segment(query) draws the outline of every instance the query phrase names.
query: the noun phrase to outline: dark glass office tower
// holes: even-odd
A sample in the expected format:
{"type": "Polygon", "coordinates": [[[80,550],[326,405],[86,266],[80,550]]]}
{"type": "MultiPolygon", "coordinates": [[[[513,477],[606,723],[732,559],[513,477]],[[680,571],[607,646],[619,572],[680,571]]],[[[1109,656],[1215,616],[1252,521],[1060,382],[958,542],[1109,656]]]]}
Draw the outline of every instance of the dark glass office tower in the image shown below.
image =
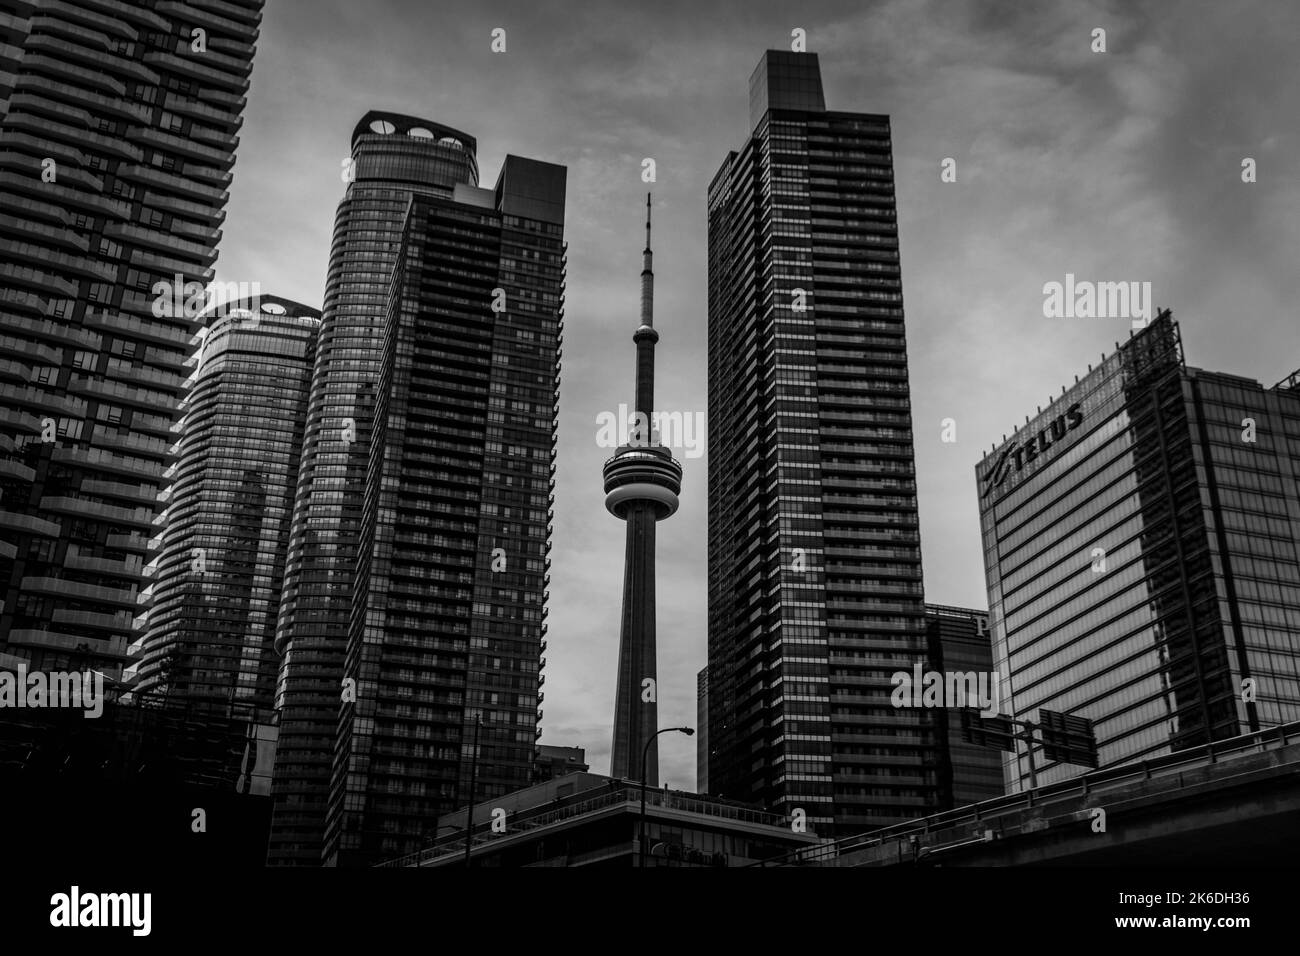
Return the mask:
{"type": "Polygon", "coordinates": [[[281,711],[281,734],[277,757],[269,864],[317,865],[321,863],[333,751],[337,733],[344,660],[373,411],[378,386],[389,288],[410,200],[417,195],[450,198],[456,185],[478,183],[474,139],[450,128],[408,116],[375,111],[366,114],[352,131],[352,164],[343,171],[349,183],[338,208],[332,244],[275,645],[283,657],[277,705],[281,711]]]}
{"type": "Polygon", "coordinates": [[[485,799],[526,787],[531,779],[540,711],[565,268],[563,232],[566,172],[563,167],[508,155],[494,190],[458,185],[450,199],[418,195],[410,205],[387,306],[368,470],[361,493],[363,509],[344,678],[356,692],[342,699],[325,840],[325,862],[336,866],[370,865],[420,849],[438,817],[468,803],[474,744],[479,744],[475,796],[485,799]]]}
{"type": "MultiPolygon", "coordinates": [[[[1002,762],[999,751],[967,742],[963,739],[961,711],[954,708],[946,710],[937,727],[940,742],[938,772],[941,809],[952,809],[1004,795],[1002,762]]],[[[927,604],[925,608],[930,658],[929,670],[941,673],[993,674],[991,638],[987,611],[927,604]]]]}
{"type": "Polygon", "coordinates": [[[209,319],[205,338],[194,358],[194,384],[184,399],[175,460],[165,473],[163,525],[157,552],[144,571],[150,583],[142,596],[152,604],[136,625],[141,628],[141,657],[130,669],[138,674],[137,688],[143,692],[212,702],[249,704],[269,711],[273,706],[279,659],[273,645],[320,311],[277,297],[263,294],[259,298],[222,304],[218,318],[209,319]]]}
{"type": "Polygon", "coordinates": [[[802,808],[820,833],[852,833],[922,815],[936,806],[936,732],[933,712],[890,706],[890,675],[927,659],[920,546],[889,118],[824,109],[817,55],[768,51],[751,79],[751,138],[725,161],[709,189],[709,787],[712,792],[789,811],[802,808]]]}
{"type": "MultiPolygon", "coordinates": [[[[1199,745],[1300,718],[1300,376],[1269,389],[1249,379],[1185,367],[1179,329],[1166,311],[986,456],[977,468],[996,667],[1007,676],[1003,698],[1015,716],[1035,720],[1039,708],[1078,714],[1094,722],[1103,767],[1199,745]]],[[[1028,767],[1023,751],[1004,763],[1009,790],[1026,787],[1028,767]]],[[[1045,784],[1081,773],[1079,766],[1047,764],[1038,759],[1038,781],[1045,784]]]]}
{"type": "Polygon", "coordinates": [[[91,667],[117,678],[126,660],[160,483],[199,309],[186,309],[185,283],[201,292],[212,273],[261,15],[262,0],[121,3],[77,0],[34,4],[10,1],[0,6],[0,96],[6,96],[0,127],[0,493],[0,663],[58,670],[91,667]]]}

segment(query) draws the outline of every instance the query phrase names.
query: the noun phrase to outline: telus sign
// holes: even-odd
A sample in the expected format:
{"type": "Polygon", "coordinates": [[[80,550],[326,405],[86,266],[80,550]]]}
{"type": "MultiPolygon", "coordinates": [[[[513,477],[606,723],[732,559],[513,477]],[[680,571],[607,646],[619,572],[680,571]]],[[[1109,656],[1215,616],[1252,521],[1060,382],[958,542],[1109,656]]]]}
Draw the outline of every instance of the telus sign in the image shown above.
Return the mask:
{"type": "Polygon", "coordinates": [[[995,465],[984,478],[984,488],[980,498],[986,497],[1003,484],[1012,471],[1013,463],[1016,474],[1022,472],[1027,464],[1035,461],[1041,456],[1046,456],[1051,448],[1062,441],[1082,424],[1084,418],[1080,403],[1074,403],[1064,413],[1053,420],[1036,434],[1029,436],[1027,440],[1012,440],[1003,449],[995,465]]]}

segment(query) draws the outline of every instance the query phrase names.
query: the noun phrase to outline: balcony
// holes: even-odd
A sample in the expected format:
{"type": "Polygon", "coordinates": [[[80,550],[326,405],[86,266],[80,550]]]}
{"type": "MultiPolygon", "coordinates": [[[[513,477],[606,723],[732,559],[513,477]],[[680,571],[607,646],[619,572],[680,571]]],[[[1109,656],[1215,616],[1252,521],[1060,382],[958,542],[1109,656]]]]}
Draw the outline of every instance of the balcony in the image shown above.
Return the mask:
{"type": "MultiPolygon", "coordinates": [[[[190,328],[198,323],[183,318],[184,327],[166,324],[164,319],[141,318],[134,315],[111,314],[101,309],[87,311],[84,321],[86,325],[118,333],[126,333],[133,337],[159,344],[174,346],[182,350],[188,350],[192,336],[190,328]]],[[[144,315],[152,316],[152,301],[132,293],[129,304],[124,298],[123,309],[129,307],[132,312],[142,311],[144,315]]]]}
{"type": "MultiPolygon", "coordinates": [[[[77,284],[45,271],[14,263],[0,263],[0,284],[31,288],[60,298],[73,298],[77,293],[77,284]]],[[[4,183],[0,181],[0,189],[4,183]]]]}
{"type": "Polygon", "coordinates": [[[59,523],[32,515],[16,513],[0,507],[0,529],[51,538],[58,538],[61,530],[59,523]]]}
{"type": "Polygon", "coordinates": [[[144,508],[133,509],[104,503],[93,500],[63,496],[47,496],[40,499],[39,509],[60,514],[86,517],[92,520],[107,521],[134,525],[147,528],[153,516],[152,509],[144,508]]]}
{"type": "Polygon", "coordinates": [[[130,182],[160,187],[164,191],[175,191],[190,197],[200,197],[210,200],[215,204],[224,206],[228,199],[228,193],[218,188],[201,184],[178,174],[168,172],[141,164],[120,167],[118,171],[120,177],[130,182]]]}
{"type": "Polygon", "coordinates": [[[8,380],[14,382],[25,382],[30,379],[32,366],[31,362],[24,362],[13,359],[0,358],[0,380],[8,380]]]}
{"type": "Polygon", "coordinates": [[[62,19],[38,13],[32,16],[29,25],[32,33],[49,34],[74,38],[83,46],[93,48],[106,49],[109,45],[109,37],[106,33],[68,22],[62,19]]]}
{"type": "MultiPolygon", "coordinates": [[[[84,415],[85,405],[74,398],[59,395],[34,386],[20,387],[6,387],[3,392],[4,403],[9,407],[20,406],[34,409],[38,415],[48,414],[54,412],[64,413],[74,416],[84,415]]],[[[34,431],[41,431],[39,422],[34,431]]]]}
{"type": "Polygon", "coordinates": [[[189,136],[181,136],[159,129],[142,129],[135,135],[135,141],[146,143],[187,158],[219,166],[228,166],[233,160],[229,150],[210,147],[197,142],[189,136]]]}
{"type": "Polygon", "coordinates": [[[72,250],[85,255],[89,253],[89,243],[87,239],[69,230],[61,225],[56,227],[33,221],[30,215],[37,210],[24,210],[28,214],[20,218],[0,213],[0,230],[40,244],[72,250]]]}
{"type": "MultiPolygon", "coordinates": [[[[91,86],[115,97],[126,98],[126,84],[100,70],[89,69],[78,64],[82,62],[93,62],[94,54],[84,54],[70,44],[47,36],[35,35],[26,39],[25,48],[28,52],[23,61],[23,69],[33,69],[66,78],[72,82],[91,86]]],[[[118,65],[114,58],[99,54],[114,67],[118,65]]]]}
{"type": "Polygon", "coordinates": [[[16,461],[0,458],[0,477],[10,478],[29,483],[34,481],[36,476],[35,469],[16,461]]]}
{"type": "Polygon", "coordinates": [[[75,550],[78,546],[72,545],[69,552],[65,557],[63,567],[67,570],[89,572],[131,579],[141,573],[141,559],[137,556],[122,560],[99,557],[92,554],[82,554],[75,550]]]}
{"type": "MultiPolygon", "coordinates": [[[[177,74],[204,84],[218,87],[242,94],[247,92],[249,85],[248,75],[233,75],[225,70],[214,69],[188,57],[182,57],[172,53],[156,52],[147,52],[144,57],[145,63],[160,70],[177,74]]],[[[232,58],[221,58],[228,60],[232,58]]]]}
{"type": "Polygon", "coordinates": [[[86,494],[103,497],[123,499],[143,503],[151,507],[157,498],[157,491],[156,486],[149,484],[130,484],[97,479],[87,479],[82,481],[80,490],[86,494]]]}
{"type": "Polygon", "coordinates": [[[242,116],[238,111],[230,112],[217,109],[208,104],[170,92],[165,95],[164,108],[169,111],[194,118],[204,119],[225,127],[237,129],[243,124],[242,116]]]}
{"type": "Polygon", "coordinates": [[[104,613],[74,610],[63,608],[55,608],[51,617],[51,623],[123,634],[131,632],[132,627],[132,616],[126,612],[104,613]]]}
{"type": "MultiPolygon", "coordinates": [[[[172,15],[184,22],[192,22],[210,31],[241,37],[249,35],[256,39],[258,28],[243,21],[253,12],[230,4],[221,3],[217,0],[209,0],[202,5],[196,4],[184,4],[167,0],[163,0],[155,7],[160,13],[172,15]]],[[[254,23],[260,22],[260,13],[256,13],[254,23]]]]}
{"type": "Polygon", "coordinates": [[[153,29],[166,32],[172,29],[172,24],[166,19],[149,9],[143,8],[137,3],[128,3],[121,0],[95,0],[95,5],[104,8],[115,11],[118,16],[127,21],[140,24],[153,29]]]}
{"type": "MultiPolygon", "coordinates": [[[[28,163],[36,163],[35,156],[43,159],[47,156],[73,168],[78,168],[87,165],[88,156],[74,146],[52,139],[50,135],[55,130],[46,128],[53,124],[42,123],[40,131],[36,131],[34,123],[32,134],[11,129],[6,131],[4,146],[18,150],[13,155],[17,161],[12,163],[13,167],[22,170],[24,163],[19,157],[33,157],[28,163]]],[[[80,131],[67,130],[70,135],[80,135],[80,131]]],[[[58,206],[49,208],[57,210],[58,206]]],[[[66,213],[63,218],[66,223],[66,213]]]]}
{"type": "Polygon", "coordinates": [[[161,459],[169,455],[169,449],[165,441],[136,434],[127,430],[119,429],[115,431],[109,430],[98,430],[91,440],[92,444],[99,447],[137,453],[158,459],[158,471],[162,471],[161,459]]]}
{"type": "Polygon", "coordinates": [[[62,350],[36,342],[10,335],[0,335],[0,354],[7,354],[20,356],[39,361],[46,364],[57,365],[62,362],[62,350]]]}
{"type": "MultiPolygon", "coordinates": [[[[171,256],[153,255],[140,250],[134,250],[131,254],[129,260],[131,264],[145,271],[175,275],[180,273],[205,286],[215,278],[215,270],[211,267],[198,268],[193,262],[171,256]]],[[[210,263],[216,259],[215,249],[204,254],[200,259],[210,263]]],[[[178,244],[183,241],[173,238],[173,242],[178,244]]]]}
{"type": "MultiPolygon", "coordinates": [[[[45,308],[45,302],[43,298],[33,293],[15,289],[6,288],[0,291],[0,304],[11,310],[18,312],[25,312],[37,316],[43,316],[45,308]]],[[[6,322],[13,321],[8,315],[0,315],[6,322]]]]}
{"type": "Polygon", "coordinates": [[[89,257],[71,255],[53,251],[49,247],[32,243],[0,240],[0,256],[23,259],[36,263],[53,266],[63,272],[89,279],[104,282],[113,282],[116,270],[111,266],[89,257]]]}
{"type": "MultiPolygon", "coordinates": [[[[92,117],[90,111],[68,105],[34,92],[14,92],[9,99],[10,116],[10,125],[15,127],[23,116],[34,115],[40,117],[55,117],[71,126],[87,130],[91,127],[92,117]]],[[[46,132],[48,128],[37,123],[32,123],[30,128],[39,133],[46,132]]],[[[38,181],[37,185],[48,185],[38,181]]],[[[25,123],[20,128],[27,128],[25,123]]]]}
{"type": "Polygon", "coordinates": [[[107,587],[63,579],[41,576],[24,577],[20,584],[20,590],[25,592],[43,594],[66,599],[93,601],[131,609],[136,605],[135,587],[123,588],[107,587]]]}
{"type": "Polygon", "coordinates": [[[124,661],[127,657],[128,644],[125,637],[97,638],[42,629],[15,629],[9,633],[9,643],[20,646],[43,648],[83,653],[92,657],[116,661],[124,661]]]}
{"type": "Polygon", "coordinates": [[[20,74],[15,83],[16,90],[46,94],[52,99],[69,100],[81,107],[87,108],[96,116],[105,115],[143,125],[149,125],[149,108],[115,96],[104,96],[67,83],[62,83],[37,74],[20,74]]]}

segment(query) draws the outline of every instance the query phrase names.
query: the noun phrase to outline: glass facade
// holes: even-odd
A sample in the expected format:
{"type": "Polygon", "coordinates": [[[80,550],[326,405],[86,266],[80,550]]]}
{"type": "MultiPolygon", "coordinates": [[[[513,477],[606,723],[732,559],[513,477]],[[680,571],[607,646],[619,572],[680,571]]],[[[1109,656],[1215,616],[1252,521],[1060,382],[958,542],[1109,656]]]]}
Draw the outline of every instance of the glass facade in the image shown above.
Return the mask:
{"type": "MultiPolygon", "coordinates": [[[[1032,720],[1039,708],[1076,714],[1094,722],[1102,767],[1154,756],[1259,729],[1300,716],[1300,524],[1296,502],[1300,499],[1300,390],[1184,367],[1179,328],[1165,312],[984,459],[976,469],[995,652],[1010,714],[1032,720]]],[[[1028,760],[1022,751],[1004,758],[1009,791],[1027,786],[1028,760]]],[[[1040,763],[1038,778],[1044,784],[1080,773],[1084,768],[1040,763]]]]}
{"type": "Polygon", "coordinates": [[[270,295],[257,300],[224,304],[221,317],[211,320],[195,360],[194,384],[183,402],[175,462],[167,469],[159,552],[145,568],[151,607],[136,624],[143,632],[141,657],[134,666],[140,691],[212,701],[245,703],[271,710],[279,662],[273,644],[320,312],[270,295]]]}
{"type": "Polygon", "coordinates": [[[907,361],[889,118],[879,115],[823,111],[815,56],[768,51],[750,86],[768,98],[752,105],[755,129],[742,151],[730,154],[709,188],[709,787],[712,792],[789,811],[801,807],[820,832],[845,835],[923,815],[937,806],[937,733],[933,713],[890,706],[891,674],[925,661],[927,653],[907,361]]]}
{"type": "Polygon", "coordinates": [[[343,676],[355,682],[355,698],[341,705],[324,858],[330,865],[369,865],[414,851],[427,839],[430,821],[468,802],[474,741],[479,740],[476,794],[487,799],[530,784],[540,711],[549,556],[565,267],[563,221],[565,168],[509,155],[495,190],[458,190],[459,201],[419,196],[410,207],[388,303],[358,550],[357,574],[343,676]]]}
{"type": "MultiPolygon", "coordinates": [[[[939,721],[939,780],[942,809],[953,809],[1004,795],[1002,762],[998,751],[966,742],[963,738],[961,711],[950,707],[939,721]]],[[[930,662],[928,669],[941,673],[991,674],[993,670],[991,640],[988,613],[978,610],[927,604],[925,608],[929,646],[930,662]]]]}
{"type": "Polygon", "coordinates": [[[6,3],[0,21],[0,278],[0,578],[5,584],[0,617],[0,667],[26,661],[33,670],[95,669],[117,679],[127,661],[145,561],[192,336],[199,327],[198,308],[174,307],[188,282],[200,290],[212,277],[263,3],[259,0],[177,3],[70,0],[54,3],[6,3]],[[205,30],[206,51],[192,50],[193,30],[205,30]]]}
{"type": "Polygon", "coordinates": [[[373,411],[380,374],[384,322],[390,284],[409,201],[415,194],[450,198],[457,184],[477,184],[474,138],[418,118],[373,111],[362,118],[353,132],[349,183],[337,211],[310,395],[275,647],[283,656],[277,696],[281,730],[276,769],[272,833],[268,859],[271,865],[318,865],[322,859],[325,823],[339,713],[339,703],[373,411]]]}
{"type": "Polygon", "coordinates": [[[697,691],[696,754],[697,776],[695,788],[697,792],[704,794],[709,793],[709,768],[710,747],[708,733],[708,670],[707,666],[697,673],[697,691]]]}

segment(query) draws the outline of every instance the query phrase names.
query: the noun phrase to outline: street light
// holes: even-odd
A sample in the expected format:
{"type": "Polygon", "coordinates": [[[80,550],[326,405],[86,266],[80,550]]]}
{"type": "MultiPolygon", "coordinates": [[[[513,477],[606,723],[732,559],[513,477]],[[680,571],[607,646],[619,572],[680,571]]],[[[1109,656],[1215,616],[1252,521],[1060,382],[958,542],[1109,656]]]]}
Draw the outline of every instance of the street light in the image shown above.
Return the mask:
{"type": "Polygon", "coordinates": [[[689,727],[671,727],[658,730],[648,738],[643,747],[641,782],[640,833],[638,843],[638,868],[644,868],[645,855],[646,798],[648,750],[651,743],[656,740],[659,735],[666,732],[680,732],[688,736],[693,735],[695,731],[689,727]]]}
{"type": "Polygon", "coordinates": [[[465,853],[465,867],[469,868],[471,864],[471,856],[473,825],[473,813],[475,798],[479,744],[479,732],[484,723],[481,710],[476,716],[469,791],[469,803],[467,811],[465,853]]]}

